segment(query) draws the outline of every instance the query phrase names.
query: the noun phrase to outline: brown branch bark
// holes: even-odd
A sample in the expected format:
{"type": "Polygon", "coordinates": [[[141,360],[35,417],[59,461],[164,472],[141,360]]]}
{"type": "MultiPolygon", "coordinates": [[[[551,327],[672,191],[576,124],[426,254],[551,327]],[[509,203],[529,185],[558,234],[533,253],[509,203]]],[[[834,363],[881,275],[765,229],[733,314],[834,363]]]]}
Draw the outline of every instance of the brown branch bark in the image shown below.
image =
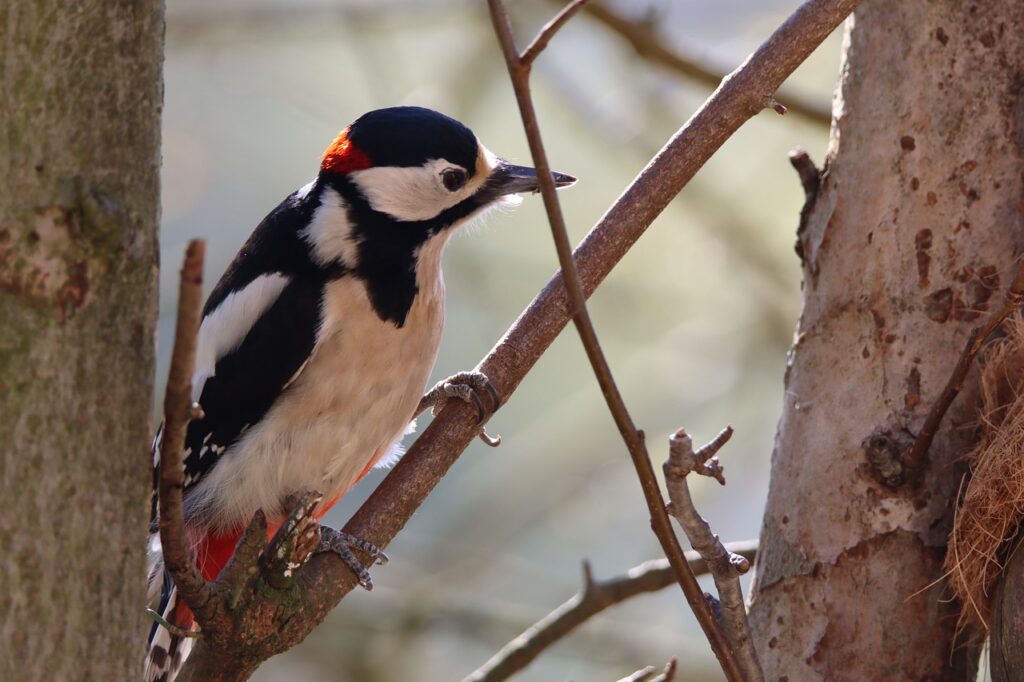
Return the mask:
{"type": "MultiPolygon", "coordinates": [[[[710,157],[745,122],[760,111],[781,83],[856,6],[860,0],[811,0],[798,8],[746,62],[725,80],[701,109],[675,134],[595,226],[574,253],[584,295],[590,295],[660,213],[710,157]]],[[[449,402],[345,527],[345,531],[385,548],[477,434],[476,411],[466,403],[449,402]]],[[[561,276],[555,275],[476,369],[489,376],[504,402],[571,318],[572,310],[561,276]]],[[[302,597],[296,613],[277,632],[274,652],[253,649],[245,654],[260,661],[301,641],[356,584],[356,579],[340,559],[329,554],[317,554],[296,574],[302,597]]],[[[203,656],[203,647],[197,645],[189,660],[203,656]]]]}
{"type": "MultiPolygon", "coordinates": [[[[658,591],[676,582],[676,574],[666,558],[641,563],[622,575],[606,580],[594,580],[589,564],[583,563],[583,589],[506,645],[482,666],[465,678],[462,682],[499,682],[507,679],[524,668],[544,651],[578,627],[605,609],[641,594],[658,591]]],[[[753,563],[757,548],[755,541],[731,543],[725,547],[731,552],[753,563]]],[[[708,573],[708,564],[696,551],[685,553],[691,572],[697,575],[708,573]]]]}
{"type": "Polygon", "coordinates": [[[551,36],[583,3],[578,1],[571,4],[551,21],[521,56],[517,51],[509,19],[502,0],[489,0],[490,15],[505,58],[538,177],[570,304],[574,311],[573,320],[606,402],[634,465],[651,519],[651,527],[676,573],[678,581],[687,601],[729,680],[742,680],[741,671],[729,645],[684,557],[683,551],[671,526],[643,435],[636,427],[614,379],[586,307],[586,300],[573,259],[572,250],[530,92],[529,78],[532,62],[547,43],[551,36]]]}
{"type": "Polygon", "coordinates": [[[183,451],[187,426],[192,414],[192,383],[202,306],[205,245],[204,240],[192,240],[188,244],[181,272],[175,336],[164,400],[164,422],[160,447],[160,471],[158,497],[160,538],[165,569],[172,577],[180,595],[201,621],[210,600],[210,589],[197,568],[189,550],[185,532],[182,502],[184,480],[183,451]]]}
{"type": "Polygon", "coordinates": [[[670,455],[664,466],[665,479],[671,502],[671,512],[683,528],[694,550],[705,559],[716,586],[720,600],[722,629],[741,671],[743,679],[753,682],[764,681],[764,676],[752,640],[739,578],[749,570],[751,563],[744,557],[729,551],[712,531],[710,526],[697,510],[691,497],[687,481],[688,474],[695,473],[715,478],[721,485],[725,483],[721,467],[715,454],[732,436],[732,427],[727,427],[709,444],[694,452],[690,436],[682,428],[670,438],[670,455]]]}
{"type": "Polygon", "coordinates": [[[505,54],[507,60],[509,56],[516,56],[518,61],[528,69],[558,31],[581,9],[587,4],[589,0],[573,0],[564,7],[556,16],[543,27],[535,38],[523,51],[520,56],[515,52],[514,41],[509,42],[512,52],[505,54]]]}
{"type": "MultiPolygon", "coordinates": [[[[594,2],[587,6],[586,14],[628,42],[638,55],[679,75],[713,89],[717,88],[727,74],[715,69],[698,58],[687,54],[678,47],[670,47],[647,23],[633,20],[618,13],[602,3],[594,2]]],[[[831,121],[831,111],[827,103],[818,104],[790,91],[783,90],[776,96],[790,112],[818,125],[828,126],[831,121]]]]}

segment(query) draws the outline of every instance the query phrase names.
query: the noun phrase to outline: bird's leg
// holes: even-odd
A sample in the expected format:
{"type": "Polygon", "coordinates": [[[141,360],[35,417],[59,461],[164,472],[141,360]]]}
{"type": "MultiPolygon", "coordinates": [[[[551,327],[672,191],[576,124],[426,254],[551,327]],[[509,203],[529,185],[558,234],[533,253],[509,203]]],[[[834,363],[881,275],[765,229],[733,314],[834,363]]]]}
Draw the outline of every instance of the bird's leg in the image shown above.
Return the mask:
{"type": "Polygon", "coordinates": [[[354,554],[353,549],[360,550],[370,555],[373,564],[385,565],[388,561],[388,557],[382,550],[372,543],[344,532],[326,526],[320,525],[320,543],[315,553],[330,552],[338,555],[357,576],[360,586],[369,591],[373,587],[371,578],[367,569],[354,554]]]}
{"type": "Polygon", "coordinates": [[[479,437],[487,444],[494,447],[500,444],[500,436],[492,438],[483,427],[500,405],[502,401],[497,390],[487,376],[479,372],[461,372],[439,382],[423,396],[416,412],[416,417],[427,409],[432,407],[432,415],[436,416],[447,400],[455,398],[474,405],[477,409],[478,417],[477,424],[482,428],[479,437]],[[490,408],[486,407],[480,393],[488,393],[490,408]]]}

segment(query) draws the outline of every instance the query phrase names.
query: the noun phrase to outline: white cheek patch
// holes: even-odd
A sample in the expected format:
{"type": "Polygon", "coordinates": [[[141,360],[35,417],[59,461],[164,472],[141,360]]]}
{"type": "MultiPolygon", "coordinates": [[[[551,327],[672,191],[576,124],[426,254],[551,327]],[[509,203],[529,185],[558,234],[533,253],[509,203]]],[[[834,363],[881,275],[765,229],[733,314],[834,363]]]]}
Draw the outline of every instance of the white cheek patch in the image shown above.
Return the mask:
{"type": "Polygon", "coordinates": [[[348,176],[356,185],[374,210],[386,214],[399,221],[408,222],[429,220],[471,196],[484,180],[478,173],[462,188],[454,192],[447,190],[442,183],[441,174],[447,168],[463,168],[444,159],[432,159],[419,167],[376,167],[351,172],[348,176]]]}
{"type": "Polygon", "coordinates": [[[206,380],[214,375],[216,362],[238,347],[261,316],[277,300],[290,279],[279,273],[259,276],[241,290],[231,293],[209,314],[203,319],[199,330],[195,373],[192,382],[193,400],[198,400],[206,380]]]}
{"type": "Polygon", "coordinates": [[[338,261],[353,267],[358,261],[358,243],[353,233],[352,225],[349,219],[346,204],[338,192],[330,188],[325,188],[321,195],[321,205],[314,211],[311,223],[298,234],[313,247],[313,255],[322,266],[338,261]]]}

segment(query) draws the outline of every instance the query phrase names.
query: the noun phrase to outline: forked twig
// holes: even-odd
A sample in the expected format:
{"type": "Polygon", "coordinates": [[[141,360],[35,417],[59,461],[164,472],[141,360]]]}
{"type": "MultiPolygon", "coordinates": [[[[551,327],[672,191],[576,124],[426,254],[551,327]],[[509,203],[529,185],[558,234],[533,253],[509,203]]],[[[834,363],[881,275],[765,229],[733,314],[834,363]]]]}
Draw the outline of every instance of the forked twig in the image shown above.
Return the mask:
{"type": "Polygon", "coordinates": [[[625,678],[621,678],[618,682],[672,682],[675,678],[677,667],[677,658],[671,658],[663,669],[659,671],[655,666],[648,666],[625,678]]]}
{"type": "MultiPolygon", "coordinates": [[[[595,580],[588,562],[583,563],[583,586],[581,591],[555,609],[506,645],[482,666],[465,678],[463,682],[502,682],[524,668],[545,650],[596,615],[608,608],[638,595],[658,591],[675,583],[677,576],[666,558],[648,561],[632,568],[624,574],[605,580],[595,580]]],[[[757,540],[728,544],[729,551],[752,562],[756,554],[757,540]]],[[[707,563],[696,551],[685,553],[688,564],[695,575],[701,575],[708,572],[707,563]]]]}
{"type": "MultiPolygon", "coordinates": [[[[488,0],[492,21],[503,51],[524,126],[556,248],[563,277],[573,312],[573,320],[608,407],[629,453],[641,485],[650,516],[652,529],[674,569],[683,592],[729,680],[742,680],[740,670],[689,566],[671,525],[642,433],[636,428],[614,379],[586,307],[586,298],[573,258],[572,249],[540,131],[529,87],[530,63],[525,58],[534,59],[559,26],[564,25],[565,19],[552,21],[531,45],[532,51],[520,55],[515,45],[510,23],[502,0],[488,0]]],[[[583,6],[577,0],[559,15],[559,19],[571,15],[570,11],[583,6]]]]}
{"type": "Polygon", "coordinates": [[[682,428],[669,438],[670,454],[663,468],[671,502],[671,512],[683,528],[692,546],[705,559],[716,586],[721,604],[721,620],[725,635],[742,672],[743,679],[753,682],[761,682],[764,678],[752,639],[739,578],[749,570],[751,563],[746,557],[730,551],[721,541],[695,507],[688,486],[687,477],[691,472],[714,478],[724,485],[723,471],[715,453],[730,439],[733,432],[731,427],[727,427],[711,442],[695,452],[689,435],[682,428]]]}

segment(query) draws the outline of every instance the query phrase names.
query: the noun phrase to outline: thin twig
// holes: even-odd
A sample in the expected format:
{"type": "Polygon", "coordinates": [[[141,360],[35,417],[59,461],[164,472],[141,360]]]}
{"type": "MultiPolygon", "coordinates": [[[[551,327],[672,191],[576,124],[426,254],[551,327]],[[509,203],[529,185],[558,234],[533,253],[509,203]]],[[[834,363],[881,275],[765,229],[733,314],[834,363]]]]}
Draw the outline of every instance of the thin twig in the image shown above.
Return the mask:
{"type": "Polygon", "coordinates": [[[677,660],[674,656],[668,662],[664,668],[659,672],[655,666],[648,666],[640,670],[625,678],[621,678],[618,682],[671,682],[675,679],[675,675],[677,667],[677,660]]]}
{"type": "Polygon", "coordinates": [[[762,682],[764,677],[752,639],[739,577],[750,569],[750,560],[729,551],[714,533],[705,519],[700,516],[694,504],[688,487],[687,476],[691,473],[713,477],[724,483],[720,465],[715,454],[729,439],[734,431],[728,426],[712,442],[695,452],[690,436],[682,428],[669,438],[670,454],[664,466],[665,478],[671,501],[671,511],[684,530],[694,549],[705,559],[716,586],[720,602],[722,626],[733,653],[741,669],[743,678],[749,682],[762,682]]]}
{"type": "Polygon", "coordinates": [[[181,638],[202,638],[203,634],[200,630],[186,630],[168,621],[159,613],[148,606],[145,610],[146,615],[158,624],[168,630],[171,634],[181,638]]]}
{"type": "MultiPolygon", "coordinates": [[[[706,64],[699,58],[686,54],[677,47],[669,47],[647,22],[632,20],[618,13],[601,3],[593,2],[586,9],[585,14],[602,24],[628,42],[638,55],[649,61],[662,66],[684,77],[714,89],[719,86],[726,74],[706,64]]],[[[818,125],[829,126],[831,122],[831,107],[826,103],[819,104],[788,90],[781,90],[776,96],[790,112],[818,125]]]]}
{"type": "Polygon", "coordinates": [[[928,464],[928,452],[943,418],[959,392],[976,356],[990,336],[1000,327],[1007,317],[1020,308],[1024,300],[1024,262],[1018,268],[1013,283],[1006,293],[1003,305],[998,309],[992,312],[985,322],[971,331],[966,344],[942,392],[930,410],[918,435],[904,459],[910,480],[918,480],[928,464]]]}
{"type": "Polygon", "coordinates": [[[185,533],[182,500],[184,480],[183,451],[186,428],[193,412],[192,383],[203,294],[203,271],[205,244],[204,240],[191,240],[188,245],[181,273],[175,337],[164,401],[164,421],[160,449],[158,500],[160,537],[165,569],[172,577],[180,595],[196,616],[198,622],[205,627],[206,605],[211,602],[212,590],[199,571],[188,549],[185,533]]]}
{"type": "MultiPolygon", "coordinates": [[[[583,589],[506,645],[482,666],[465,678],[463,682],[501,682],[524,668],[545,650],[597,614],[612,606],[641,594],[658,591],[676,582],[675,572],[666,558],[648,561],[633,568],[624,574],[607,580],[595,581],[588,562],[583,564],[583,589]]],[[[757,549],[757,540],[730,543],[727,547],[731,553],[741,556],[752,563],[757,549]]],[[[694,575],[701,575],[708,572],[707,562],[696,552],[686,552],[686,558],[694,575]]]]}
{"type": "Polygon", "coordinates": [[[534,39],[523,51],[519,59],[522,64],[528,68],[535,60],[565,23],[569,21],[589,0],[573,0],[564,7],[558,14],[543,27],[534,39]]]}
{"type": "MultiPolygon", "coordinates": [[[[643,437],[635,425],[614,379],[586,307],[586,298],[573,260],[572,249],[540,131],[529,87],[529,64],[523,62],[516,48],[509,19],[502,0],[488,0],[492,21],[504,54],[539,181],[540,188],[574,315],[573,319],[585,350],[606,402],[628,451],[640,482],[651,520],[651,527],[666,555],[676,571],[679,584],[725,673],[728,680],[741,680],[739,668],[694,576],[689,569],[683,551],[671,526],[662,495],[643,437]]],[[[533,44],[543,46],[540,36],[533,44]]],[[[557,21],[548,25],[557,28],[557,21]]]]}

